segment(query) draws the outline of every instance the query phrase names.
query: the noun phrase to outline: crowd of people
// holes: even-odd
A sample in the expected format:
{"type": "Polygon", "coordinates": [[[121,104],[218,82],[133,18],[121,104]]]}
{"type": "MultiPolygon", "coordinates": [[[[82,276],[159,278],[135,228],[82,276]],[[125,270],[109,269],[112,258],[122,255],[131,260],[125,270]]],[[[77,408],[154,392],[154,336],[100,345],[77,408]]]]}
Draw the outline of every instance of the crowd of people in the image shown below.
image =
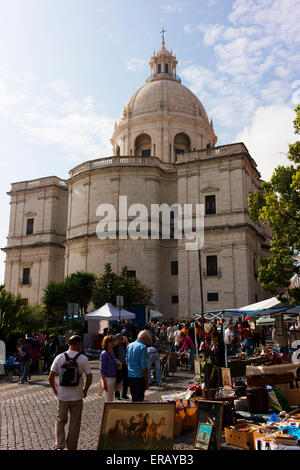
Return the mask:
{"type": "Polygon", "coordinates": [[[259,326],[261,325],[256,324],[254,329],[251,329],[248,321],[240,318],[234,323],[233,323],[232,319],[229,320],[228,325],[225,331],[225,341],[227,353],[228,358],[230,356],[236,355],[237,352],[244,350],[250,358],[255,348],[260,346],[259,345],[265,346],[266,342],[266,335],[264,327],[259,326]]]}
{"type": "MultiPolygon", "coordinates": [[[[230,319],[225,332],[225,344],[218,322],[202,324],[201,320],[196,321],[186,320],[177,321],[172,319],[161,322],[155,320],[147,323],[144,328],[150,335],[150,341],[147,350],[148,383],[152,383],[151,369],[155,369],[155,381],[159,384],[161,379],[160,354],[170,352],[188,355],[190,371],[194,371],[194,359],[197,352],[211,358],[213,363],[223,364],[224,352],[224,347],[226,347],[227,358],[243,350],[250,356],[253,352],[254,348],[260,344],[265,345],[266,335],[263,327],[256,325],[252,331],[247,320],[239,318],[235,323],[230,319]]],[[[64,334],[62,330],[58,335],[37,333],[26,334],[24,339],[19,339],[17,343],[17,349],[15,357],[9,359],[19,366],[20,384],[30,380],[31,376],[40,373],[49,373],[52,364],[56,356],[68,349],[68,340],[72,333],[64,334]]],[[[126,321],[113,322],[110,329],[106,328],[103,332],[98,334],[95,339],[95,346],[97,350],[105,350],[106,346],[105,338],[109,336],[114,339],[112,350],[115,358],[121,362],[122,366],[116,375],[120,390],[116,390],[115,398],[126,398],[128,389],[128,368],[126,362],[126,352],[128,345],[136,341],[139,333],[137,323],[126,321]]]]}
{"type": "Polygon", "coordinates": [[[14,368],[18,367],[19,373],[19,383],[22,384],[30,380],[32,375],[37,375],[41,373],[48,374],[51,366],[56,356],[68,348],[68,341],[62,330],[58,335],[52,334],[46,334],[35,332],[31,334],[26,334],[24,338],[20,338],[17,342],[15,356],[10,356],[7,361],[7,366],[14,368]]]}

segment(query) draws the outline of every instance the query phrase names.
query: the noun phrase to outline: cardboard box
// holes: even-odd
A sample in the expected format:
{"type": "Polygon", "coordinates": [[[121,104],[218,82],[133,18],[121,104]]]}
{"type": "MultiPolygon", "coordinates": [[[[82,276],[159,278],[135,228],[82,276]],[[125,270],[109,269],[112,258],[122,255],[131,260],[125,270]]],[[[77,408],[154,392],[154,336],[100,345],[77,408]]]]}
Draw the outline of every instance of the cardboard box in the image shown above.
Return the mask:
{"type": "Polygon", "coordinates": [[[226,443],[231,445],[249,450],[255,450],[254,436],[254,432],[261,426],[254,425],[247,423],[239,423],[234,426],[234,429],[227,427],[224,428],[225,433],[225,437],[226,443]]]}
{"type": "Polygon", "coordinates": [[[294,388],[296,389],[284,390],[284,393],[288,401],[290,406],[300,406],[300,388],[294,388]]]}

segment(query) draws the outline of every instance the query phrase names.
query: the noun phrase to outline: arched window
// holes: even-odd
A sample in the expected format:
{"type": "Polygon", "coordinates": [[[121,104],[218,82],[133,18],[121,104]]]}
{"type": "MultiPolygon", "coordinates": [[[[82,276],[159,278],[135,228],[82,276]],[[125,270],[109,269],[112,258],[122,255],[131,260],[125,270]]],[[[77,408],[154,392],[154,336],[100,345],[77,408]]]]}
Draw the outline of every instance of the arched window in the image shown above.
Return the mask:
{"type": "Polygon", "coordinates": [[[116,156],[120,156],[120,149],[119,145],[116,145],[116,156]]]}
{"type": "Polygon", "coordinates": [[[174,141],[174,146],[175,156],[175,160],[177,159],[177,155],[185,153],[190,151],[191,144],[190,139],[187,134],[183,133],[179,133],[175,136],[174,141]]]}
{"type": "Polygon", "coordinates": [[[146,157],[151,156],[151,137],[147,134],[141,134],[136,138],[135,143],[135,155],[138,156],[144,156],[146,157]]]}

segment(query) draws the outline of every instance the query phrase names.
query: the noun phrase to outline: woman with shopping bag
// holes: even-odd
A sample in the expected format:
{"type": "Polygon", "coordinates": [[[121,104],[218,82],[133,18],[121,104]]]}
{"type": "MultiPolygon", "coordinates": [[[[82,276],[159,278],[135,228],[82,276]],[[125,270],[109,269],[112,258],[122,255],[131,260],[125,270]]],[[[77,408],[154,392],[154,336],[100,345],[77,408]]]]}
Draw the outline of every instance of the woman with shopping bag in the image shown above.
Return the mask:
{"type": "Polygon", "coordinates": [[[113,352],[114,342],[113,336],[106,336],[103,340],[102,346],[103,350],[100,356],[100,373],[101,375],[99,387],[99,395],[104,394],[105,402],[113,401],[114,397],[114,393],[117,385],[118,370],[121,370],[122,366],[121,362],[116,359],[113,352]]]}

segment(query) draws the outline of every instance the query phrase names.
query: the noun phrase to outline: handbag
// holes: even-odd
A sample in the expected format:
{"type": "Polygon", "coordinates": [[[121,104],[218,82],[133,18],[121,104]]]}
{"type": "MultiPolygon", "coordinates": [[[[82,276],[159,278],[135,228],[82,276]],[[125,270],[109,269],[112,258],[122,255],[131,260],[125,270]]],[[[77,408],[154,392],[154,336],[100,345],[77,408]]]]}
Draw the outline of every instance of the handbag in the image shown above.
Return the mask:
{"type": "Polygon", "coordinates": [[[104,390],[104,388],[102,382],[102,377],[100,377],[99,385],[98,390],[98,394],[99,396],[103,396],[104,390]]]}
{"type": "Polygon", "coordinates": [[[110,356],[113,362],[116,369],[117,374],[116,379],[116,384],[120,384],[123,380],[123,378],[122,369],[119,370],[116,365],[115,362],[111,356],[110,356]]]}

